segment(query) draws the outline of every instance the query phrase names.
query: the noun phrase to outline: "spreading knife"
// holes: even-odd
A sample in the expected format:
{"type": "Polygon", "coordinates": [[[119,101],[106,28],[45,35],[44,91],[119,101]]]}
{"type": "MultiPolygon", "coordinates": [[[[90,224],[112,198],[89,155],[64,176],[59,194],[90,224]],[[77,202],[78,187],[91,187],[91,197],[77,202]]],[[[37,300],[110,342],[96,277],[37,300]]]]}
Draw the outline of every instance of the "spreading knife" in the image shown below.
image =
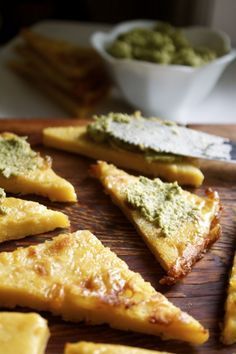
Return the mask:
{"type": "Polygon", "coordinates": [[[188,157],[236,163],[236,142],[226,138],[202,132],[172,123],[168,121],[164,121],[157,119],[147,119],[140,117],[138,118],[131,119],[127,122],[121,122],[113,120],[109,122],[108,132],[111,132],[113,137],[125,143],[131,144],[145,150],[149,149],[155,152],[171,154],[188,157]]]}

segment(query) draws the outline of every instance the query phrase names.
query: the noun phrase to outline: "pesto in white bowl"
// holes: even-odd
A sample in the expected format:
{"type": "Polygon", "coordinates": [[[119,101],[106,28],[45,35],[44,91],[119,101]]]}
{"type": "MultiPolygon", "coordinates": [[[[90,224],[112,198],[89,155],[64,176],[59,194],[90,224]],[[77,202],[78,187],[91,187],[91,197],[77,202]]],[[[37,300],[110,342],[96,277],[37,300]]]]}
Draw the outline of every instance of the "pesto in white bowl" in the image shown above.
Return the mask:
{"type": "Polygon", "coordinates": [[[152,62],[130,58],[116,58],[107,52],[108,49],[120,35],[136,28],[144,28],[151,29],[159,22],[148,20],[136,20],[122,23],[116,26],[109,33],[97,32],[91,36],[91,41],[93,46],[104,60],[112,78],[121,91],[125,99],[136,109],[140,109],[144,115],[154,115],[159,117],[184,123],[183,118],[188,111],[191,115],[191,110],[207,96],[211,91],[225,68],[236,56],[236,50],[232,49],[229,37],[222,31],[204,27],[191,27],[181,29],[184,35],[193,47],[205,47],[218,53],[217,57],[205,64],[198,66],[192,66],[180,64],[169,64],[152,62]]]}

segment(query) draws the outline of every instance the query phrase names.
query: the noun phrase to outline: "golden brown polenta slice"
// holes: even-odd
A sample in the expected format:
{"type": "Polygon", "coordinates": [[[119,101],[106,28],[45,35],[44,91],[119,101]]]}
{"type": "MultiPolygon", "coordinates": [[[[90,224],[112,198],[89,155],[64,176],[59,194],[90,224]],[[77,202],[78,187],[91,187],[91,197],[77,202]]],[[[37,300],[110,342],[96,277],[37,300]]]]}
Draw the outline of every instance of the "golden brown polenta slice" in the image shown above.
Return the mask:
{"type": "Polygon", "coordinates": [[[73,186],[67,181],[59,176],[52,170],[50,159],[41,157],[40,154],[32,150],[29,144],[24,138],[11,133],[2,133],[0,136],[0,187],[4,189],[7,192],[25,194],[35,194],[46,197],[53,201],[69,202],[73,202],[77,200],[76,194],[73,186]]]}
{"type": "Polygon", "coordinates": [[[164,269],[166,270],[167,274],[160,282],[170,284],[186,275],[191,269],[194,263],[203,255],[205,251],[220,235],[221,228],[218,222],[218,216],[220,208],[218,193],[208,192],[206,197],[204,198],[183,190],[175,183],[164,183],[157,179],[153,180],[143,177],[135,177],[111,165],[101,161],[92,167],[92,174],[101,181],[106,191],[111,197],[115,204],[119,206],[135,227],[164,269]]]}
{"type": "Polygon", "coordinates": [[[0,354],[44,354],[46,347],[47,342],[49,338],[50,333],[47,325],[47,321],[38,314],[34,313],[3,312],[0,312],[0,354]]]}
{"type": "Polygon", "coordinates": [[[65,349],[64,354],[169,354],[166,352],[162,352],[158,351],[150,350],[134,347],[119,345],[115,345],[99,343],[87,342],[80,342],[76,343],[67,343],[65,349]]]}
{"type": "Polygon", "coordinates": [[[230,277],[228,290],[228,294],[225,306],[225,316],[224,323],[221,340],[224,344],[228,345],[232,344],[236,342],[236,255],[235,255],[232,269],[230,277]]]}
{"type": "Polygon", "coordinates": [[[113,148],[105,143],[98,143],[89,138],[87,131],[87,124],[83,125],[66,127],[53,127],[44,129],[43,134],[43,141],[45,145],[64,150],[76,153],[99,160],[104,160],[115,164],[120,167],[134,170],[146,175],[157,176],[168,181],[178,181],[179,184],[186,185],[200,186],[202,184],[204,177],[199,168],[187,161],[183,162],[170,162],[170,163],[154,160],[156,161],[150,161],[145,158],[144,154],[127,150],[113,148]]]}
{"type": "Polygon", "coordinates": [[[0,191],[0,242],[11,240],[20,239],[30,235],[34,235],[51,231],[57,228],[67,228],[70,224],[68,217],[61,212],[48,209],[47,207],[36,202],[19,199],[11,197],[5,197],[5,194],[1,188],[0,191]]]}
{"type": "Polygon", "coordinates": [[[0,306],[12,308],[16,306],[26,306],[34,309],[50,311],[56,315],[61,315],[64,319],[76,322],[85,320],[92,324],[98,324],[107,323],[112,327],[125,330],[129,330],[161,336],[164,339],[178,339],[200,345],[208,339],[208,331],[204,329],[200,323],[168,301],[166,297],[159,293],[137,273],[130,270],[125,262],[120,259],[108,248],[104,247],[96,237],[88,231],[78,231],[73,234],[62,234],[50,241],[26,248],[20,248],[12,252],[6,252],[0,253],[0,306]]]}

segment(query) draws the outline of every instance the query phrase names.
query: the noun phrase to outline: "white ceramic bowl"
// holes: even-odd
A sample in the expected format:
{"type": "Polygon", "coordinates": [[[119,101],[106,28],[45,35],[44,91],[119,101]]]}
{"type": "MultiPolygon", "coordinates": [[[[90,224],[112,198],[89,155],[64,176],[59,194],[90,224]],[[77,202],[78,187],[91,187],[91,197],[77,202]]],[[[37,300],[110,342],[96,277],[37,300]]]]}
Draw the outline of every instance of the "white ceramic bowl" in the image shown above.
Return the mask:
{"type": "Polygon", "coordinates": [[[92,35],[91,40],[93,46],[104,60],[112,77],[122,92],[127,101],[133,105],[135,109],[140,109],[144,115],[153,115],[182,122],[187,112],[207,96],[214,86],[225,68],[236,56],[236,50],[231,49],[230,39],[224,32],[217,30],[204,27],[190,27],[182,30],[192,45],[203,45],[213,49],[227,52],[228,53],[201,67],[192,67],[180,65],[163,65],[131,59],[116,59],[106,52],[107,46],[115,40],[120,33],[126,32],[135,27],[143,27],[150,28],[158,21],[144,20],[137,20],[122,23],[116,26],[109,33],[97,32],[92,35]]]}

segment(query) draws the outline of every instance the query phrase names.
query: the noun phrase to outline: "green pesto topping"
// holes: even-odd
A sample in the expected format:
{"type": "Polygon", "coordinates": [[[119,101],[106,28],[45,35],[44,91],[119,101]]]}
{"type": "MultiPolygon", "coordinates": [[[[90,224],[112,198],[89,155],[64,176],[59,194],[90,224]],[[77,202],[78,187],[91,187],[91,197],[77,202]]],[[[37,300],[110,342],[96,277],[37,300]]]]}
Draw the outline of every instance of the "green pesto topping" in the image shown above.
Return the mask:
{"type": "Polygon", "coordinates": [[[107,52],[114,57],[120,59],[133,59],[140,60],[162,64],[171,64],[184,65],[196,67],[203,65],[217,58],[220,54],[213,50],[207,47],[193,47],[180,29],[174,27],[167,23],[159,22],[152,28],[134,28],[125,33],[121,33],[107,48],[107,52]]]}
{"type": "Polygon", "coordinates": [[[25,137],[19,137],[15,135],[4,136],[0,136],[0,173],[6,178],[13,176],[18,176],[16,175],[24,174],[35,169],[42,167],[45,161],[39,156],[39,154],[32,150],[30,146],[25,137]]]}
{"type": "MultiPolygon", "coordinates": [[[[109,144],[112,148],[125,150],[144,154],[145,157],[148,162],[159,161],[169,163],[176,162],[180,162],[184,160],[184,157],[178,155],[155,151],[140,144],[133,144],[118,138],[114,136],[114,132],[111,126],[112,122],[127,124],[131,123],[134,119],[140,121],[140,125],[144,119],[140,116],[140,112],[135,112],[134,115],[130,115],[121,113],[112,113],[112,112],[107,115],[94,116],[95,121],[87,126],[87,133],[91,139],[98,143],[105,143],[109,144]]],[[[159,119],[154,117],[149,120],[155,120],[160,121],[165,125],[173,125],[173,129],[175,129],[175,123],[167,121],[162,121],[159,119]]]]}
{"type": "Polygon", "coordinates": [[[118,113],[114,113],[112,112],[107,115],[108,116],[104,115],[98,116],[96,115],[93,117],[95,121],[87,126],[87,131],[90,137],[97,142],[104,142],[108,141],[112,134],[109,130],[109,125],[112,121],[120,123],[129,123],[131,119],[131,118],[128,114],[118,113]]]}
{"type": "Polygon", "coordinates": [[[200,219],[200,213],[194,202],[189,200],[184,193],[183,189],[176,183],[164,183],[159,179],[157,178],[153,180],[143,177],[139,177],[138,181],[129,185],[126,189],[126,194],[127,202],[134,208],[140,211],[144,218],[152,223],[156,224],[160,229],[163,236],[168,237],[174,236],[183,225],[187,222],[197,223],[200,219]]]}
{"type": "Polygon", "coordinates": [[[146,151],[145,155],[145,159],[150,163],[157,161],[162,162],[168,163],[172,163],[183,162],[184,158],[182,156],[173,154],[168,154],[163,152],[158,153],[150,149],[146,151]]]}

